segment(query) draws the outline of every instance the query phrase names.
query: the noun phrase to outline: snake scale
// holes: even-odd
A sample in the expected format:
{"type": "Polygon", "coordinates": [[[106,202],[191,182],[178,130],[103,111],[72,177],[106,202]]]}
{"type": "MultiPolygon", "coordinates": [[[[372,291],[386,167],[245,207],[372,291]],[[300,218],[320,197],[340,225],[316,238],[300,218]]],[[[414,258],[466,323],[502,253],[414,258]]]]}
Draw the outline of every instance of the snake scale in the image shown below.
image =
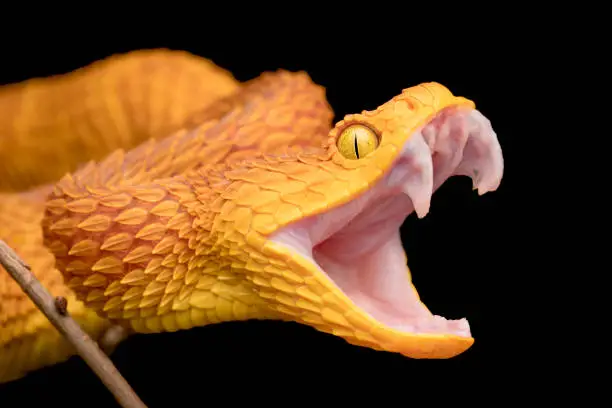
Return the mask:
{"type": "MultiPolygon", "coordinates": [[[[413,211],[421,218],[427,213],[432,193],[451,175],[471,176],[480,194],[497,189],[503,175],[503,154],[491,125],[470,100],[456,96],[439,83],[426,83],[408,88],[374,110],[352,114],[335,123],[323,89],[305,73],[280,70],[243,82],[208,60],[187,53],[160,49],[136,51],[110,57],[64,75],[34,79],[0,88],[0,190],[0,238],[11,245],[53,295],[68,298],[68,311],[93,339],[100,340],[112,327],[123,327],[131,333],[173,331],[226,321],[272,319],[298,322],[342,338],[355,345],[402,354],[412,358],[451,358],[474,344],[467,320],[448,320],[432,314],[421,301],[412,283],[398,228],[413,211]]],[[[74,352],[4,270],[0,273],[0,383],[17,379],[38,368],[66,360],[74,352]]]]}

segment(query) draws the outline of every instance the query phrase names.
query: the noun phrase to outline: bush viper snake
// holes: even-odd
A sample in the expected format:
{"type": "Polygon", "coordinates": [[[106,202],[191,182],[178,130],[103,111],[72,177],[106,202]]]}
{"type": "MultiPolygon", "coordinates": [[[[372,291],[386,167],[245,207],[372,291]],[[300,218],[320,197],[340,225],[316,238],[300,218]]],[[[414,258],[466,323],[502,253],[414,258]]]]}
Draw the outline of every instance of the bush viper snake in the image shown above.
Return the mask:
{"type": "MultiPolygon", "coordinates": [[[[322,87],[313,83],[306,73],[279,70],[242,83],[210,61],[181,51],[145,50],[114,56],[67,74],[31,80],[0,88],[0,108],[4,117],[0,122],[0,236],[23,258],[53,295],[67,297],[69,312],[92,338],[100,339],[109,328],[120,325],[136,333],[172,331],[231,320],[268,319],[295,321],[340,337],[353,344],[416,358],[450,358],[464,351],[474,343],[467,320],[448,320],[432,314],[421,301],[412,283],[398,228],[413,211],[421,218],[427,214],[432,193],[452,175],[471,176],[480,194],[497,189],[503,174],[502,151],[490,123],[467,98],[457,97],[439,83],[425,83],[408,88],[374,110],[348,115],[335,124],[322,87]]],[[[0,383],[16,379],[35,369],[65,360],[74,352],[4,270],[0,275],[0,383]]]]}

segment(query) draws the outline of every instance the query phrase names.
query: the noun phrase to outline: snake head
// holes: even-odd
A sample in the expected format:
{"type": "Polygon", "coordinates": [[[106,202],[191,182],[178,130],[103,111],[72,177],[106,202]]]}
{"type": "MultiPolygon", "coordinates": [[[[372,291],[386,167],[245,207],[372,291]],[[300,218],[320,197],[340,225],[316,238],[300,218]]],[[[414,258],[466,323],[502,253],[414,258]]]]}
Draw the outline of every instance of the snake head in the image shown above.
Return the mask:
{"type": "Polygon", "coordinates": [[[466,350],[474,342],[466,319],[448,320],[429,312],[412,284],[399,228],[410,213],[426,216],[433,192],[451,175],[469,175],[480,194],[496,189],[503,174],[503,161],[500,146],[488,120],[466,99],[456,96],[439,84],[431,83],[409,88],[375,110],[346,116],[325,135],[322,125],[330,117],[321,90],[302,75],[280,74],[266,79],[252,100],[213,126],[200,131],[181,133],[158,143],[152,142],[124,155],[121,151],[58,182],[47,204],[43,225],[45,241],[68,285],[87,306],[113,321],[127,322],[137,332],[171,331],[230,320],[275,319],[295,321],[341,337],[352,344],[399,353],[412,358],[449,358],[466,350]],[[281,152],[239,152],[240,158],[225,157],[235,147],[225,138],[233,134],[242,145],[265,146],[297,136],[292,146],[281,152]],[[249,138],[249,132],[264,125],[265,140],[256,143],[249,138]],[[205,160],[221,163],[186,172],[184,167],[205,160]],[[322,143],[317,146],[311,141],[322,135],[322,143]]]}
{"type": "Polygon", "coordinates": [[[300,217],[289,215],[282,226],[277,226],[267,235],[266,256],[286,265],[280,269],[293,271],[286,285],[272,276],[259,290],[260,294],[274,303],[271,307],[288,317],[342,337],[350,343],[403,354],[415,358],[450,358],[469,348],[474,342],[467,319],[449,320],[431,313],[420,300],[416,289],[412,284],[399,229],[406,217],[414,211],[420,217],[427,215],[432,194],[448,177],[455,175],[471,175],[480,194],[497,189],[502,177],[503,161],[500,146],[488,120],[475,109],[471,100],[453,96],[449,90],[435,82],[408,89],[375,110],[345,116],[331,131],[322,153],[302,154],[298,160],[306,168],[287,173],[288,178],[306,186],[300,192],[286,195],[300,210],[300,217]]]}

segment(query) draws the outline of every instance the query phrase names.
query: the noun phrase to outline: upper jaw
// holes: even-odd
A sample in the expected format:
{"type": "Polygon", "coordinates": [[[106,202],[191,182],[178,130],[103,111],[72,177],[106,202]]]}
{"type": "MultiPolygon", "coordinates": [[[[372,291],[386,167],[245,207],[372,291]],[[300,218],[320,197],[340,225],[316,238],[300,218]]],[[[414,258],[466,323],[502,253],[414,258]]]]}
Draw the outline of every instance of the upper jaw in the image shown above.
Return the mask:
{"type": "Polygon", "coordinates": [[[480,195],[497,189],[503,176],[504,164],[501,148],[489,121],[478,110],[450,108],[439,113],[434,119],[421,129],[413,134],[405,144],[387,179],[388,187],[398,188],[410,198],[417,216],[422,219],[429,211],[432,194],[448,178],[455,175],[464,175],[472,178],[474,187],[480,195]]]}

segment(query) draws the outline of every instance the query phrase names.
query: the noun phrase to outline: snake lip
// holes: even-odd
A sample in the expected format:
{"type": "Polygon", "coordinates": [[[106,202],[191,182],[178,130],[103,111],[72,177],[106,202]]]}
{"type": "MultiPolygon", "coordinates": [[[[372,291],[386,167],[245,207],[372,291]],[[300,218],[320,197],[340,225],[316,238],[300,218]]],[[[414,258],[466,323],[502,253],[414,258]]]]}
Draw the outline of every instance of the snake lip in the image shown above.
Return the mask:
{"type": "Polygon", "coordinates": [[[297,252],[312,262],[341,291],[353,302],[354,306],[387,327],[414,334],[446,334],[471,338],[470,326],[466,319],[449,320],[431,313],[421,301],[411,281],[399,228],[413,211],[421,218],[427,214],[432,194],[445,180],[454,175],[467,175],[472,177],[475,189],[481,194],[495,190],[499,184],[503,173],[503,160],[499,143],[488,121],[478,111],[465,108],[451,108],[438,113],[433,119],[409,138],[395,162],[377,183],[346,204],[288,226],[276,232],[270,239],[297,252]]]}

